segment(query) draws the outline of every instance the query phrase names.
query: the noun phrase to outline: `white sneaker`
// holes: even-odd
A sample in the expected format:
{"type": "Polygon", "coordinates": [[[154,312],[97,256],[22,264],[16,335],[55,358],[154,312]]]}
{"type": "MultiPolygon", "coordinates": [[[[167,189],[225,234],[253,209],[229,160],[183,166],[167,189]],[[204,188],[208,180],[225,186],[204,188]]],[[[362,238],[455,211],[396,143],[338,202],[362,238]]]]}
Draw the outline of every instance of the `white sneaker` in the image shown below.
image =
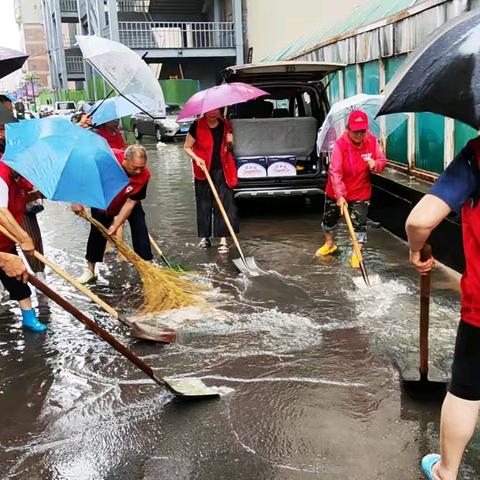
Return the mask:
{"type": "Polygon", "coordinates": [[[97,276],[92,273],[89,269],[86,269],[82,275],[77,279],[78,282],[84,285],[89,284],[94,284],[97,280],[97,276]]]}

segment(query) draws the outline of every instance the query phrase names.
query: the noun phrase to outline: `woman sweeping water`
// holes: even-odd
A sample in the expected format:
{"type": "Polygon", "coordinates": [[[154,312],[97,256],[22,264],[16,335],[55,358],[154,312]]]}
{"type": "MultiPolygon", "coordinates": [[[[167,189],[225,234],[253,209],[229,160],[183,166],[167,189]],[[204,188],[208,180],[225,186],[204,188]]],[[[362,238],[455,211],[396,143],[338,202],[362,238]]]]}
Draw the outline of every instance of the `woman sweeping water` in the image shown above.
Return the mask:
{"type": "Polygon", "coordinates": [[[216,237],[220,239],[217,251],[221,254],[227,254],[229,250],[227,239],[229,232],[202,169],[206,168],[209,172],[235,232],[239,232],[239,220],[233,190],[237,182],[236,168],[233,157],[229,149],[233,143],[233,137],[230,123],[220,115],[220,109],[214,109],[206,113],[191,125],[184,147],[186,153],[191,157],[193,165],[197,218],[198,235],[201,239],[199,244],[199,248],[207,248],[211,246],[210,236],[216,237]]]}

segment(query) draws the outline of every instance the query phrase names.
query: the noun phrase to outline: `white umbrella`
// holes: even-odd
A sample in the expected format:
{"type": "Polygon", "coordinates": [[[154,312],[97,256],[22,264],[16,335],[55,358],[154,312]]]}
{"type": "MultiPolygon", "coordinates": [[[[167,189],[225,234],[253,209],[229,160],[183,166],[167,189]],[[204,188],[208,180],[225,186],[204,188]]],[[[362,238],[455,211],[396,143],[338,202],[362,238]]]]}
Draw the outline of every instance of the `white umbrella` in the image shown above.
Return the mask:
{"type": "Polygon", "coordinates": [[[165,102],[163,92],[158,81],[149,67],[141,57],[123,44],[97,36],[89,36],[77,35],[76,38],[83,55],[92,67],[96,69],[117,92],[141,110],[154,118],[165,116],[165,102]]]}
{"type": "Polygon", "coordinates": [[[375,95],[359,94],[337,102],[331,108],[322,126],[319,130],[317,138],[317,151],[319,155],[322,152],[331,152],[335,143],[342,135],[346,128],[348,117],[353,110],[362,110],[367,114],[369,121],[369,129],[373,135],[380,139],[381,137],[386,138],[399,127],[408,119],[408,115],[403,113],[390,115],[385,116],[383,129],[381,123],[381,119],[375,119],[383,103],[384,99],[384,95],[375,95]]]}

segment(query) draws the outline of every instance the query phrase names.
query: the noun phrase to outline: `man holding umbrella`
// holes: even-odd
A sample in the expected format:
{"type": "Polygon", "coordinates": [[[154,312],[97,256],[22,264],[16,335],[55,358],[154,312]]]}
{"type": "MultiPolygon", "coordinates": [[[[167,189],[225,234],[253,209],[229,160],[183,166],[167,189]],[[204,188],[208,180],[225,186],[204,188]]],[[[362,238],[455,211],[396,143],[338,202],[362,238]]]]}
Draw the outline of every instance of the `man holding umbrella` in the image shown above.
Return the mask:
{"type": "MultiPolygon", "coordinates": [[[[147,154],[144,148],[138,145],[131,145],[125,150],[113,150],[116,158],[129,178],[129,182],[112,201],[106,210],[92,208],[92,217],[108,228],[110,235],[115,235],[120,227],[128,220],[131,228],[133,248],[140,257],[149,261],[153,259],[144,212],[141,202],[146,196],[147,187],[151,174],[146,166],[147,154]]],[[[98,230],[92,224],[87,244],[86,259],[88,263],[88,267],[79,279],[80,283],[94,283],[97,278],[95,272],[96,263],[103,261],[106,245],[106,240],[98,230]]],[[[72,210],[78,214],[85,209],[81,204],[72,204],[72,210]]]]}

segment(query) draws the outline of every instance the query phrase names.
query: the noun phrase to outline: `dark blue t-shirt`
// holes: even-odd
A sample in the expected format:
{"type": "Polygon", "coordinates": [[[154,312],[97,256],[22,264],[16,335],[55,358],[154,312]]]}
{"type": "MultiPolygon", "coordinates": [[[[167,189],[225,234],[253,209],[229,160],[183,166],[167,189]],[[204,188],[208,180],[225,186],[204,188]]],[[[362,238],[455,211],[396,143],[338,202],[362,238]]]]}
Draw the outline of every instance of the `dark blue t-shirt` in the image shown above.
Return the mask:
{"type": "Polygon", "coordinates": [[[454,211],[459,213],[465,203],[470,199],[474,198],[479,187],[478,170],[477,161],[473,152],[469,147],[465,147],[450,164],[431,188],[428,193],[442,199],[454,211]]]}

